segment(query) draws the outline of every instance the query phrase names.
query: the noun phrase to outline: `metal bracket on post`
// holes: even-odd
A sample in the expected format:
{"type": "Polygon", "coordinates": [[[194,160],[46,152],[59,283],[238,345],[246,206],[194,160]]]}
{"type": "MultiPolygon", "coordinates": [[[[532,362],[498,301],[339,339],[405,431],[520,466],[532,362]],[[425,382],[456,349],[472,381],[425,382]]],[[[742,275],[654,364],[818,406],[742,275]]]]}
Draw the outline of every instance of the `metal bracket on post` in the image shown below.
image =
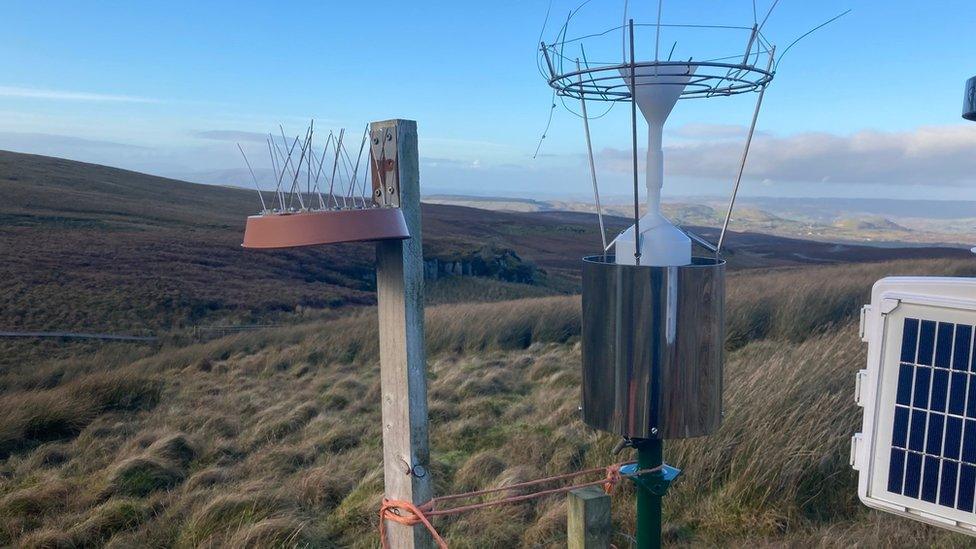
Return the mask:
{"type": "Polygon", "coordinates": [[[372,173],[373,202],[378,206],[385,207],[400,207],[400,192],[398,146],[398,137],[394,127],[371,129],[370,136],[370,146],[372,173]]]}
{"type": "Polygon", "coordinates": [[[639,485],[646,489],[656,496],[664,496],[676,478],[683,472],[677,468],[666,464],[662,465],[661,471],[652,473],[646,473],[642,475],[634,475],[638,470],[638,464],[629,464],[621,467],[620,471],[623,476],[628,476],[634,483],[639,485]]]}

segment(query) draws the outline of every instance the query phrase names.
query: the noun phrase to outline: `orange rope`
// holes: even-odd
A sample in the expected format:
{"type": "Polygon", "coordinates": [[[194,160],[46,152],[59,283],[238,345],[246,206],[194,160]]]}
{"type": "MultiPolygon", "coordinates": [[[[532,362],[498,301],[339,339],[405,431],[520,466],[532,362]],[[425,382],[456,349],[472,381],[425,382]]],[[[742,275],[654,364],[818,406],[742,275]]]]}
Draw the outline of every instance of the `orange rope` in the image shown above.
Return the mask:
{"type": "Polygon", "coordinates": [[[409,526],[422,523],[428,530],[440,549],[448,549],[446,542],[439,534],[429,520],[422,509],[424,505],[418,506],[406,501],[396,500],[390,500],[384,497],[380,512],[380,530],[381,544],[383,548],[389,547],[385,525],[385,521],[388,520],[409,526]],[[407,511],[411,514],[400,514],[402,511],[407,511]]]}
{"type": "MultiPolygon", "coordinates": [[[[380,511],[380,520],[379,524],[381,541],[383,549],[389,547],[385,524],[387,520],[409,526],[420,524],[425,526],[441,549],[448,549],[447,545],[430,521],[430,517],[461,513],[498,505],[516,503],[532,499],[565,492],[584,487],[602,485],[606,494],[611,494],[623,477],[620,471],[622,466],[635,462],[622,463],[513,484],[508,486],[437,497],[419,506],[407,501],[384,499],[380,511]],[[440,502],[475,497],[505,491],[510,491],[554,481],[563,480],[596,473],[602,471],[606,474],[603,479],[544,490],[516,496],[511,496],[494,501],[459,506],[446,509],[436,509],[436,504],[440,502]]],[[[660,471],[662,466],[637,471],[630,476],[635,476],[660,471]]]]}

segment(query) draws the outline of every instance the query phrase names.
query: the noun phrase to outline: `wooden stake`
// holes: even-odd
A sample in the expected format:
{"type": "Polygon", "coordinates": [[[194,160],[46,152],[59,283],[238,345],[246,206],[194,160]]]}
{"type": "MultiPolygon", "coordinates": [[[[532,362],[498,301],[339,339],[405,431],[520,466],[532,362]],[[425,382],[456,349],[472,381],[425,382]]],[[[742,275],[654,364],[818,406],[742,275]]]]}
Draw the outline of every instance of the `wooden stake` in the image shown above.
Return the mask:
{"type": "MultiPolygon", "coordinates": [[[[404,240],[386,240],[377,243],[377,295],[379,322],[385,497],[421,504],[432,498],[432,486],[429,468],[428,424],[423,300],[424,289],[419,178],[419,165],[416,122],[407,120],[389,120],[370,124],[371,140],[378,136],[387,136],[396,146],[394,159],[387,153],[384,159],[374,157],[374,178],[382,174],[381,182],[398,183],[399,204],[403,212],[411,238],[404,240]]],[[[390,546],[394,548],[433,548],[432,538],[423,527],[411,527],[388,521],[386,525],[390,546]]]]}
{"type": "Polygon", "coordinates": [[[601,488],[593,486],[572,490],[567,497],[567,548],[572,549],[601,549],[610,547],[611,529],[611,498],[601,488]]]}

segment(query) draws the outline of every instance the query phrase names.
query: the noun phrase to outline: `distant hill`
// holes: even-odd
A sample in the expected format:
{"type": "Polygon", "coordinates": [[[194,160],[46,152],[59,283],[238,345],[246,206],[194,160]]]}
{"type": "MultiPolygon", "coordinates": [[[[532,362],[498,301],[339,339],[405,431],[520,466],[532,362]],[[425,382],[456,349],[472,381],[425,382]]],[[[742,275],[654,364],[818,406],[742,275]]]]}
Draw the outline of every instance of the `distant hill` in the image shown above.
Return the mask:
{"type": "MultiPolygon", "coordinates": [[[[240,248],[245,217],[258,209],[255,193],[240,189],[196,184],[102,166],[49,157],[0,151],[0,329],[115,331],[159,330],[211,322],[260,322],[289,315],[373,303],[373,250],[369,243],[268,252],[240,248]]],[[[496,212],[459,206],[425,204],[423,214],[425,257],[436,270],[450,270],[452,265],[477,262],[477,257],[499,257],[514,268],[510,279],[531,284],[506,283],[506,273],[488,272],[508,286],[470,291],[454,286],[453,295],[501,293],[509,297],[576,290],[580,257],[600,252],[600,239],[593,214],[496,212]]],[[[728,250],[731,268],[768,267],[830,262],[966,255],[965,251],[939,249],[911,250],[844,247],[737,232],[730,237],[728,250]]],[[[630,222],[623,218],[608,218],[608,232],[618,231],[630,222]]]]}
{"type": "Polygon", "coordinates": [[[868,218],[854,219],[850,218],[840,219],[833,223],[834,227],[864,231],[909,231],[909,229],[898,224],[884,217],[866,217],[868,218]]]}

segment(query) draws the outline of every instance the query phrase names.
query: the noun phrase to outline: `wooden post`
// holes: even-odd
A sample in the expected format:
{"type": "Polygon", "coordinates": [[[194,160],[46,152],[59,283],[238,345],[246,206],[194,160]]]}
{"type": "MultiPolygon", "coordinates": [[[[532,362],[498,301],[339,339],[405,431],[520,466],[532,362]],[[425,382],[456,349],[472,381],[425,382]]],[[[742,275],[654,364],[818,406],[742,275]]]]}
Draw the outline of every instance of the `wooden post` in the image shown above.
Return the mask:
{"type": "MultiPolygon", "coordinates": [[[[429,461],[425,342],[424,335],[424,284],[421,224],[418,147],[416,122],[407,120],[389,120],[370,124],[374,198],[400,205],[411,237],[406,240],[386,240],[377,243],[377,297],[379,321],[385,497],[419,504],[428,501],[432,496],[429,461]]],[[[411,527],[388,521],[386,525],[390,546],[394,548],[433,547],[432,539],[423,526],[411,527]]]]}
{"type": "Polygon", "coordinates": [[[610,541],[612,529],[611,522],[611,497],[597,486],[591,486],[570,491],[567,497],[567,548],[572,549],[604,549],[610,547],[610,541]]]}

